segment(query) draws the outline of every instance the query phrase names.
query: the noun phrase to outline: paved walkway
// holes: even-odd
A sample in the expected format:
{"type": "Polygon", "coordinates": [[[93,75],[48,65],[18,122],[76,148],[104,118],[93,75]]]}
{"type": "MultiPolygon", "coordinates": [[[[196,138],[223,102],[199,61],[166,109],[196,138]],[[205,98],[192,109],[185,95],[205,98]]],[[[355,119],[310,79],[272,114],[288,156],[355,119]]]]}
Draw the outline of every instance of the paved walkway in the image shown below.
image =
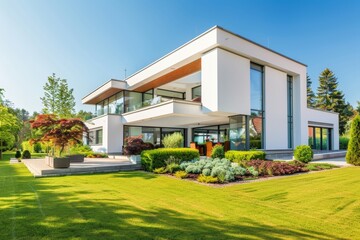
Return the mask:
{"type": "Polygon", "coordinates": [[[341,166],[351,166],[350,164],[346,163],[346,161],[344,157],[340,157],[342,158],[335,158],[325,159],[317,160],[313,160],[312,163],[327,163],[336,165],[341,166]]]}
{"type": "Polygon", "coordinates": [[[69,168],[57,168],[55,169],[49,166],[45,163],[45,159],[23,159],[22,161],[32,174],[36,177],[59,176],[63,175],[84,174],[93,173],[108,172],[112,172],[134,170],[139,169],[140,165],[132,163],[125,158],[120,159],[100,158],[85,158],[84,162],[78,163],[71,163],[69,168]]]}

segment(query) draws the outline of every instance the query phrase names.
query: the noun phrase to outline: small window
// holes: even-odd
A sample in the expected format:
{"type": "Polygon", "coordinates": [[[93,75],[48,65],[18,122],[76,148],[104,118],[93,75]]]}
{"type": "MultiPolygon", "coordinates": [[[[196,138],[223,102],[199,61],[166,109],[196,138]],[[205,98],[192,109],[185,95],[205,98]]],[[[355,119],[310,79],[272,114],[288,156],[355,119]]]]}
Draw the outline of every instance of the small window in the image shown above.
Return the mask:
{"type": "Polygon", "coordinates": [[[184,100],[185,98],[185,94],[184,92],[180,92],[168,90],[162,89],[157,89],[156,94],[156,95],[164,97],[180,99],[184,100]]]}
{"type": "Polygon", "coordinates": [[[195,99],[201,97],[201,85],[197,86],[193,88],[192,89],[192,99],[195,99]]]}
{"type": "Polygon", "coordinates": [[[98,130],[93,130],[89,132],[89,145],[102,145],[103,141],[103,130],[101,129],[96,129],[98,130]]]}

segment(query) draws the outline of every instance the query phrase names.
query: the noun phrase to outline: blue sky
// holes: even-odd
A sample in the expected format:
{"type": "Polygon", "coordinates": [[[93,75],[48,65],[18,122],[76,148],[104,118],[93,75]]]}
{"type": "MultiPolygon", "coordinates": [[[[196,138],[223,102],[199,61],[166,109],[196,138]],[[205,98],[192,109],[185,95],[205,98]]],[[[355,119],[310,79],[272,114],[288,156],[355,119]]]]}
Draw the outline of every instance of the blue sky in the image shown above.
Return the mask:
{"type": "Polygon", "coordinates": [[[347,101],[354,105],[359,98],[360,79],[357,71],[360,67],[360,1],[352,0],[312,0],[306,1],[262,0],[238,1],[196,0],[121,1],[99,0],[40,0],[0,0],[0,87],[5,89],[5,97],[13,102],[16,107],[24,108],[31,112],[42,110],[41,98],[43,94],[43,86],[54,71],[59,77],[67,79],[69,84],[74,90],[76,101],[76,110],[94,110],[81,104],[81,98],[111,78],[122,79],[126,67],[128,76],[215,25],[219,25],[227,29],[308,65],[308,73],[313,81],[313,88],[316,89],[319,73],[327,67],[334,71],[339,80],[339,87],[345,94],[347,101]]]}

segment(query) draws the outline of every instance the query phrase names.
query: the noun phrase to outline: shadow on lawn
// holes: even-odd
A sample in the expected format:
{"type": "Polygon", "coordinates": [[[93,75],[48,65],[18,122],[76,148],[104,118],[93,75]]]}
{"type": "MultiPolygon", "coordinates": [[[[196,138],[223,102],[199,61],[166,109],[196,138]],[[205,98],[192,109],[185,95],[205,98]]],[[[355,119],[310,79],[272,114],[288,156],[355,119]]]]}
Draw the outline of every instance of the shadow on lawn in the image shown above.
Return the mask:
{"type": "MultiPolygon", "coordinates": [[[[66,239],[70,238],[83,239],[241,239],[248,238],[271,239],[297,238],[306,239],[339,239],[338,236],[333,236],[322,232],[310,231],[300,227],[295,230],[261,224],[250,219],[238,217],[237,225],[230,223],[224,219],[219,219],[206,215],[197,218],[169,209],[157,207],[151,208],[147,206],[138,206],[130,204],[129,200],[120,197],[116,198],[98,200],[89,198],[93,192],[81,190],[81,199],[79,199],[79,192],[71,192],[64,190],[66,184],[53,186],[49,190],[49,185],[29,176],[16,176],[16,170],[7,169],[9,175],[15,174],[6,184],[13,184],[12,188],[7,189],[0,194],[0,198],[3,206],[0,210],[0,224],[3,228],[0,232],[0,239],[18,238],[23,239],[66,239]]],[[[130,173],[121,174],[121,177],[138,177],[139,173],[130,173]]],[[[139,191],[152,191],[148,189],[139,189],[139,191]]]]}

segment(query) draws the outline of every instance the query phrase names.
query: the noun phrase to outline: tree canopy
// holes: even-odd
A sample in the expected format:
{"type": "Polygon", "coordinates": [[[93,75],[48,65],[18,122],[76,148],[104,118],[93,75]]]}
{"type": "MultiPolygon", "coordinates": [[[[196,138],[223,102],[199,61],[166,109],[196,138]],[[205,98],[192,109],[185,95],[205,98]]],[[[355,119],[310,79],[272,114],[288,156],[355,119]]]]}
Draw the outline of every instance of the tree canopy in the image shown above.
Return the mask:
{"type": "Polygon", "coordinates": [[[0,160],[2,157],[2,152],[6,149],[12,148],[15,142],[15,136],[16,134],[19,130],[19,124],[18,120],[15,115],[11,114],[6,106],[4,106],[0,104],[0,160]]]}
{"type": "Polygon", "coordinates": [[[89,130],[81,119],[73,118],[59,118],[53,114],[39,114],[35,119],[30,121],[32,129],[38,130],[40,132],[39,136],[32,139],[31,140],[32,143],[39,142],[50,143],[59,150],[60,157],[65,148],[70,145],[81,143],[83,139],[85,132],[87,138],[89,130]]]}
{"type": "Polygon", "coordinates": [[[55,114],[61,117],[72,117],[74,113],[75,101],[73,94],[73,89],[70,89],[66,79],[61,79],[56,77],[54,72],[53,75],[48,77],[48,81],[43,88],[44,90],[44,97],[41,98],[43,105],[43,113],[48,114],[55,114]]]}
{"type": "Polygon", "coordinates": [[[311,79],[307,74],[307,103],[308,107],[315,107],[315,95],[312,89],[312,83],[311,79]]]}
{"type": "Polygon", "coordinates": [[[330,69],[326,68],[319,76],[319,85],[317,89],[316,103],[315,106],[320,109],[328,111],[333,111],[339,113],[339,131],[342,135],[345,131],[345,127],[347,122],[353,114],[353,108],[349,103],[345,101],[345,97],[342,91],[338,90],[338,83],[337,79],[334,74],[330,69]]]}

